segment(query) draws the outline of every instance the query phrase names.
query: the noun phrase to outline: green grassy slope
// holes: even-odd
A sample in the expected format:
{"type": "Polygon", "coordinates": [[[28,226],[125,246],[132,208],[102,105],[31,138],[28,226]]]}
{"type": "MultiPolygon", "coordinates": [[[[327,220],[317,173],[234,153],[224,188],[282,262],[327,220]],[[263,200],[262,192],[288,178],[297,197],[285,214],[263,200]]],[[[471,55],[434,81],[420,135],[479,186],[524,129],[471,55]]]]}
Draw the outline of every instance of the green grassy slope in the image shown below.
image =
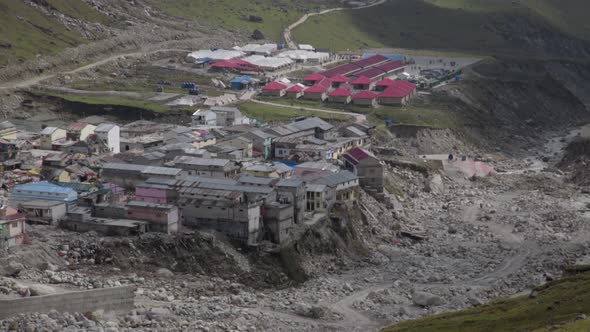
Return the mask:
{"type": "MultiPolygon", "coordinates": [[[[71,47],[84,42],[82,36],[76,32],[69,30],[58,21],[43,14],[20,0],[0,0],[0,64],[22,60],[32,59],[38,54],[53,54],[67,47],[71,47]]],[[[67,15],[92,22],[106,23],[108,19],[104,16],[87,5],[81,0],[48,0],[49,5],[67,15]]]]}
{"type": "Polygon", "coordinates": [[[551,331],[588,331],[590,326],[590,320],[574,320],[580,314],[590,315],[590,273],[586,272],[575,276],[566,277],[548,284],[538,289],[536,298],[525,296],[511,299],[499,300],[488,305],[460,311],[442,314],[418,320],[404,322],[383,330],[387,332],[430,332],[495,331],[549,331],[550,326],[559,325],[559,329],[551,329],[551,331]]]}
{"type": "Polygon", "coordinates": [[[557,2],[552,0],[522,0],[523,4],[508,0],[390,0],[383,5],[356,11],[343,11],[312,18],[293,32],[296,40],[335,50],[340,50],[387,46],[415,49],[432,49],[481,53],[520,54],[526,55],[532,51],[520,38],[525,34],[532,39],[539,38],[549,41],[549,49],[544,51],[560,52],[558,43],[565,33],[582,38],[587,36],[584,26],[588,24],[579,13],[576,19],[571,21],[564,18],[577,8],[584,9],[590,5],[580,0],[572,0],[578,4],[569,4],[567,9],[556,6],[557,2]]]}
{"type": "Polygon", "coordinates": [[[333,6],[332,1],[322,1],[300,0],[296,1],[276,0],[259,0],[255,1],[233,0],[150,0],[152,5],[167,14],[176,17],[199,21],[204,21],[211,25],[237,31],[245,31],[250,32],[256,29],[261,30],[267,38],[278,41],[282,41],[282,33],[285,28],[298,19],[307,11],[314,11],[333,6]],[[250,14],[263,18],[263,22],[258,23],[247,21],[250,14]]]}

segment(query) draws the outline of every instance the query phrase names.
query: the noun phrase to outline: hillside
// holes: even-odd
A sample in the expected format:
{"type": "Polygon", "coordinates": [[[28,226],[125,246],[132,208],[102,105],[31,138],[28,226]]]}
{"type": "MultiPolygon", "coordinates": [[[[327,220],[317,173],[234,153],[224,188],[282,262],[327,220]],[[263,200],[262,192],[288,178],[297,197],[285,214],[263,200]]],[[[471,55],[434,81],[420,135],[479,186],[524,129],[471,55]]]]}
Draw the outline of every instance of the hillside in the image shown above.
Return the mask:
{"type": "Polygon", "coordinates": [[[391,0],[383,5],[366,9],[342,11],[314,17],[294,31],[295,39],[299,42],[304,42],[336,50],[378,47],[394,47],[416,49],[431,49],[489,54],[524,55],[537,55],[555,57],[581,57],[590,54],[589,31],[587,24],[576,9],[584,9],[589,5],[580,1],[575,1],[563,7],[558,7],[555,1],[523,1],[519,3],[507,0],[485,1],[439,0],[391,0]]]}
{"type": "Polygon", "coordinates": [[[418,332],[473,331],[588,331],[590,327],[590,320],[586,319],[586,315],[590,313],[590,273],[586,272],[575,276],[566,277],[537,288],[533,294],[510,299],[498,300],[490,304],[465,310],[438,315],[413,321],[407,321],[385,329],[384,332],[418,332]]]}
{"type": "MultiPolygon", "coordinates": [[[[78,32],[67,27],[55,17],[34,9],[20,0],[0,0],[0,64],[25,60],[33,58],[38,54],[53,54],[67,47],[71,47],[85,42],[85,38],[78,32]]],[[[48,0],[46,5],[67,16],[71,15],[75,17],[91,23],[108,23],[107,17],[101,14],[80,0],[65,1],[61,0],[48,0]]]]}

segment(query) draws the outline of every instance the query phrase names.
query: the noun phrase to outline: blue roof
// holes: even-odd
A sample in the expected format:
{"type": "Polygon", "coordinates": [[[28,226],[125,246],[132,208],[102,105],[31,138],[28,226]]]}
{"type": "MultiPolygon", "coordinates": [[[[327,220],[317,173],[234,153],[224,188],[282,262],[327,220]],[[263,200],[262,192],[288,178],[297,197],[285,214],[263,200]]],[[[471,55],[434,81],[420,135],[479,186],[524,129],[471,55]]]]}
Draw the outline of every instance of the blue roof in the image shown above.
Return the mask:
{"type": "MultiPolygon", "coordinates": [[[[394,54],[379,54],[381,55],[388,58],[392,60],[402,60],[404,59],[404,55],[394,54]]],[[[375,53],[366,53],[362,55],[363,60],[365,58],[367,58],[376,55],[375,53]]]]}
{"type": "Polygon", "coordinates": [[[252,79],[251,76],[245,75],[234,78],[234,79],[231,80],[231,83],[240,83],[245,84],[250,83],[252,79]]]}
{"type": "Polygon", "coordinates": [[[71,188],[64,187],[50,183],[46,181],[39,181],[41,182],[36,182],[20,185],[15,186],[12,190],[22,190],[40,192],[46,193],[69,194],[72,192],[75,192],[75,190],[71,188]]]}

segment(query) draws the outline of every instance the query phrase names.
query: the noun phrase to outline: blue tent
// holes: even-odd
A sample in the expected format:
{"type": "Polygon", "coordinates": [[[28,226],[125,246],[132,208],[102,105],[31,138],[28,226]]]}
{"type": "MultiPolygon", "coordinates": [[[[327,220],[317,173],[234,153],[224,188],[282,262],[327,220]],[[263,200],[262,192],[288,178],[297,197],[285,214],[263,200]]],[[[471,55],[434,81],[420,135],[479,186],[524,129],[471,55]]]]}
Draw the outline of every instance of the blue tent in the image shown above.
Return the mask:
{"type": "Polygon", "coordinates": [[[241,90],[243,89],[252,82],[252,78],[251,77],[247,75],[243,75],[235,78],[230,81],[230,85],[232,90],[241,90]]]}

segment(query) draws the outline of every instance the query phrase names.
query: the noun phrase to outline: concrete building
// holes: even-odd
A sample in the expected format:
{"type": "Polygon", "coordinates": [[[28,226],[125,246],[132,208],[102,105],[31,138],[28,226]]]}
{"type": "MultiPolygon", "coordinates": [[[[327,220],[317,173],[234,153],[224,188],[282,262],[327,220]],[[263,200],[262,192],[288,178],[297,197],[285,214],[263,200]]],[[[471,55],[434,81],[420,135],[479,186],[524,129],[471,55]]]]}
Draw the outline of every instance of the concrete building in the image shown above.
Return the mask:
{"type": "Polygon", "coordinates": [[[193,113],[192,118],[192,127],[213,127],[217,126],[217,117],[215,113],[211,111],[207,110],[200,110],[200,109],[193,113]]]}
{"type": "Polygon", "coordinates": [[[313,73],[304,77],[303,82],[304,80],[304,85],[308,86],[312,86],[326,79],[327,78],[323,75],[318,73],[313,73]]]}
{"type": "Polygon", "coordinates": [[[146,231],[151,232],[160,232],[169,234],[177,232],[179,227],[179,211],[178,207],[174,205],[162,204],[138,201],[133,201],[126,204],[126,219],[146,221],[148,223],[146,231]]]}
{"type": "Polygon", "coordinates": [[[108,163],[102,166],[100,177],[103,181],[110,182],[123,187],[132,187],[152,177],[157,178],[176,180],[180,178],[182,170],[177,168],[127,164],[123,163],[108,163]]]}
{"type": "Polygon", "coordinates": [[[238,172],[240,168],[235,162],[225,159],[213,159],[193,157],[186,156],[182,156],[177,158],[172,162],[175,167],[182,169],[182,175],[187,176],[201,176],[219,178],[226,178],[235,176],[238,172]]]}
{"type": "Polygon", "coordinates": [[[255,152],[260,155],[265,159],[269,159],[272,158],[272,141],[276,136],[258,129],[254,129],[242,135],[251,140],[253,144],[253,156],[255,152]]]}
{"type": "Polygon", "coordinates": [[[6,206],[0,206],[0,249],[6,249],[23,243],[25,239],[26,229],[25,215],[14,208],[6,206]]]}
{"type": "Polygon", "coordinates": [[[277,195],[277,199],[279,202],[291,204],[293,211],[294,222],[299,223],[303,221],[304,213],[306,209],[306,196],[305,185],[303,181],[299,178],[292,177],[294,178],[282,179],[276,184],[277,195]]]}
{"type": "Polygon", "coordinates": [[[325,83],[323,82],[328,82],[328,80],[324,80],[309,87],[304,90],[302,98],[307,100],[311,100],[318,101],[322,102],[326,100],[329,89],[329,83],[325,83]]]}
{"type": "Polygon", "coordinates": [[[315,180],[313,180],[313,183],[320,184],[324,184],[335,189],[335,201],[349,201],[351,202],[357,199],[357,193],[359,186],[359,178],[351,172],[347,171],[342,171],[337,173],[329,172],[324,172],[317,175],[315,180]]]}
{"type": "Polygon", "coordinates": [[[94,131],[97,136],[107,147],[111,153],[116,154],[120,153],[120,127],[114,124],[108,124],[100,124],[94,131]]]}
{"type": "Polygon", "coordinates": [[[324,213],[328,211],[330,204],[333,200],[334,194],[334,190],[329,188],[327,185],[319,184],[305,184],[306,202],[306,212],[322,212],[324,213]]]}
{"type": "Polygon", "coordinates": [[[180,192],[179,205],[182,211],[182,223],[184,226],[215,230],[224,234],[229,238],[248,245],[256,245],[260,239],[262,227],[262,215],[261,213],[262,201],[256,201],[247,199],[245,193],[235,190],[208,189],[202,188],[186,188],[180,192]]]}
{"type": "Polygon", "coordinates": [[[121,139],[125,139],[143,136],[150,135],[161,135],[168,130],[174,127],[174,126],[170,124],[158,123],[150,121],[144,120],[138,120],[125,125],[120,128],[120,135],[121,139]]]}
{"type": "Polygon", "coordinates": [[[9,200],[9,205],[13,207],[18,207],[18,204],[34,200],[55,201],[69,203],[75,202],[79,196],[75,190],[50,183],[46,181],[42,181],[40,182],[34,182],[15,186],[10,193],[9,200]]]}
{"type": "Polygon", "coordinates": [[[371,88],[372,82],[370,78],[364,76],[360,76],[355,79],[351,81],[351,84],[355,90],[368,90],[371,88]]]}
{"type": "Polygon", "coordinates": [[[174,204],[178,199],[178,194],[172,185],[177,181],[158,178],[148,178],[145,182],[136,184],[134,200],[142,202],[162,204],[174,204]]]}
{"type": "Polygon", "coordinates": [[[0,123],[0,139],[7,140],[16,140],[17,138],[17,131],[15,125],[9,121],[3,121],[1,122],[0,123]]]}
{"type": "Polygon", "coordinates": [[[232,107],[213,107],[209,110],[199,110],[192,114],[192,126],[195,127],[228,127],[248,124],[250,123],[250,119],[243,115],[238,108],[232,107]]]}
{"type": "Polygon", "coordinates": [[[54,143],[58,141],[66,138],[66,131],[55,127],[45,127],[40,133],[39,148],[47,150],[52,150],[54,143]]]}
{"type": "Polygon", "coordinates": [[[137,136],[122,138],[120,140],[120,151],[122,152],[133,151],[139,153],[141,153],[146,150],[164,145],[164,139],[162,133],[155,133],[153,134],[148,134],[141,136],[137,136]]]}
{"type": "Polygon", "coordinates": [[[70,124],[66,130],[66,139],[73,141],[86,140],[90,135],[94,134],[96,127],[87,123],[81,122],[76,122],[71,124],[70,124]]]}
{"type": "Polygon", "coordinates": [[[24,213],[27,221],[34,223],[42,223],[54,225],[56,224],[66,216],[67,210],[66,202],[50,200],[37,200],[24,201],[18,204],[18,209],[24,213]]]}
{"type": "Polygon", "coordinates": [[[377,158],[364,149],[357,147],[342,155],[345,168],[357,176],[358,176],[360,185],[367,190],[379,193],[383,192],[384,175],[383,174],[383,166],[377,158]]]}
{"type": "Polygon", "coordinates": [[[263,217],[264,225],[270,234],[270,240],[275,243],[280,244],[285,242],[288,240],[290,231],[294,223],[294,213],[292,205],[277,202],[273,202],[264,206],[264,213],[263,217]]]}
{"type": "Polygon", "coordinates": [[[252,140],[245,136],[236,137],[219,141],[219,144],[233,146],[240,149],[244,158],[250,158],[253,156],[253,152],[254,144],[252,140]]]}

